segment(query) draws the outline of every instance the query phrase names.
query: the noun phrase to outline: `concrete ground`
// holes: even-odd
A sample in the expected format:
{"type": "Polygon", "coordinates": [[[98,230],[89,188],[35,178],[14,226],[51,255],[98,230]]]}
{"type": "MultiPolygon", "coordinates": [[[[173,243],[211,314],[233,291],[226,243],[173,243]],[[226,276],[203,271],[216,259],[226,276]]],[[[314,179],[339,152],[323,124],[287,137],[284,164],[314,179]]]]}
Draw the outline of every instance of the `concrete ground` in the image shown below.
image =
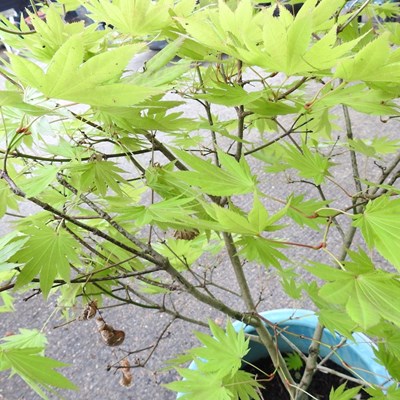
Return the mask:
{"type": "MultiPolygon", "coordinates": [[[[15,313],[0,314],[0,338],[8,332],[17,332],[19,328],[35,328],[43,331],[48,337],[49,341],[47,355],[72,365],[61,370],[68,377],[80,388],[78,392],[64,392],[63,397],[68,400],[172,400],[176,398],[175,394],[165,389],[162,384],[171,381],[175,376],[172,371],[163,372],[164,361],[183,351],[198,344],[191,331],[198,328],[183,322],[175,322],[162,340],[146,368],[133,370],[134,382],[130,388],[121,387],[118,383],[120,376],[112,371],[107,371],[107,366],[120,358],[124,351],[132,351],[154,345],[159,333],[170,321],[168,316],[127,306],[107,309],[103,312],[108,323],[126,332],[126,339],[121,348],[112,349],[103,345],[99,339],[94,321],[74,322],[63,327],[54,329],[60,322],[56,317],[51,317],[55,307],[55,299],[46,304],[39,296],[23,301],[31,292],[18,296],[15,313]]],[[[271,271],[255,265],[246,265],[246,273],[253,284],[253,293],[256,297],[262,288],[264,298],[259,309],[264,310],[279,308],[309,308],[313,306],[306,300],[293,301],[283,294],[276,278],[272,277],[271,271]]],[[[17,377],[9,378],[6,373],[0,372],[0,400],[33,400],[40,399],[17,377]]],[[[353,112],[353,130],[367,135],[377,132],[399,138],[395,123],[380,124],[378,118],[369,118],[353,112]]],[[[175,301],[191,318],[200,318],[221,319],[221,315],[207,307],[196,303],[184,295],[178,295],[175,301]]],[[[282,176],[272,179],[265,175],[265,185],[269,193],[273,193],[275,197],[285,198],[288,192],[295,189],[293,185],[286,185],[282,176]]],[[[227,262],[222,258],[204,261],[209,265],[216,265],[215,278],[224,285],[230,285],[232,272],[227,262]]],[[[321,236],[317,233],[312,236],[292,225],[285,233],[292,241],[303,241],[306,234],[308,243],[318,243],[321,236]]],[[[309,255],[309,250],[296,248],[291,250],[292,263],[285,265],[295,267],[304,262],[309,255]]],[[[348,168],[335,169],[336,178],[343,182],[351,182],[351,175],[348,168]]],[[[230,306],[242,309],[241,299],[233,296],[224,295],[230,306]]],[[[329,184],[327,194],[331,199],[337,197],[337,188],[329,184]]],[[[10,229],[10,225],[0,222],[0,237],[10,229]]],[[[344,135],[343,121],[338,121],[339,127],[337,134],[344,135]]],[[[147,354],[138,353],[137,357],[143,360],[147,354]]],[[[184,112],[197,112],[192,107],[184,112]]],[[[311,193],[312,187],[309,194],[317,198],[317,193],[311,193]]],[[[370,173],[379,174],[378,168],[370,173]]],[[[334,248],[333,244],[329,243],[330,248],[334,248]]],[[[320,259],[320,252],[315,256],[320,259]]]]}

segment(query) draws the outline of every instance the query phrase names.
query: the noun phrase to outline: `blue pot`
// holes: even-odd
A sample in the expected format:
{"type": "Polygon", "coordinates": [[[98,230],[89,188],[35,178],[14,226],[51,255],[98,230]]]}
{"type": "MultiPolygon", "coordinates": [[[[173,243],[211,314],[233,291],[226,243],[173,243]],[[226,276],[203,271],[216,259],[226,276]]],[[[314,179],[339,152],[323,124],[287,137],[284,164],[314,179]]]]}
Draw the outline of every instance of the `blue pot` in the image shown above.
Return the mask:
{"type": "MultiPolygon", "coordinates": [[[[369,383],[384,386],[390,386],[390,377],[386,369],[375,360],[373,349],[374,345],[368,337],[360,333],[353,333],[354,341],[347,341],[331,355],[330,360],[346,369],[346,365],[351,367],[350,372],[369,383]],[[347,364],[342,364],[342,360],[347,364]]],[[[280,309],[260,313],[262,317],[286,331],[280,333],[288,338],[300,351],[307,354],[315,328],[318,322],[318,318],[313,311],[294,309],[280,309]]],[[[331,353],[332,346],[338,345],[344,337],[338,334],[334,335],[325,329],[321,340],[320,355],[324,357],[331,353]]],[[[259,359],[267,356],[267,350],[259,343],[255,342],[251,342],[250,351],[245,357],[247,361],[253,362],[259,359]]],[[[254,328],[236,320],[233,325],[237,331],[243,327],[245,332],[249,334],[257,334],[254,328]]],[[[293,349],[289,346],[287,342],[280,337],[278,340],[278,346],[281,352],[293,352],[293,349]]],[[[196,369],[195,363],[192,362],[189,368],[196,369]]],[[[273,329],[267,326],[269,331],[274,334],[273,329]]],[[[177,399],[182,395],[179,393],[177,399]]]]}

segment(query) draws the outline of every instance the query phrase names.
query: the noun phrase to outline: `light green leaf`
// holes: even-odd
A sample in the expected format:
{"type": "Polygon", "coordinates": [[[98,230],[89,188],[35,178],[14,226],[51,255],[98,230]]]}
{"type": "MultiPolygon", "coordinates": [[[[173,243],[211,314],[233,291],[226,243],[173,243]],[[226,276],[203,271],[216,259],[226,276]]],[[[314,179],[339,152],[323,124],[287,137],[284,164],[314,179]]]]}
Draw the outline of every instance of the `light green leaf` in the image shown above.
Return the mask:
{"type": "Polygon", "coordinates": [[[396,383],[392,385],[386,390],[386,389],[384,391],[378,388],[369,388],[365,389],[366,392],[372,396],[370,400],[400,400],[400,389],[398,388],[396,383]]]}
{"type": "Polygon", "coordinates": [[[25,264],[17,278],[16,288],[20,288],[30,282],[36,275],[40,274],[40,288],[46,298],[57,275],[60,275],[65,281],[69,281],[70,277],[70,270],[69,261],[75,262],[79,261],[75,252],[77,244],[71,236],[65,231],[61,229],[55,231],[48,226],[44,225],[38,227],[34,226],[24,231],[29,237],[23,249],[18,252],[15,256],[18,261],[25,264]]]}
{"type": "Polygon", "coordinates": [[[243,330],[236,332],[231,323],[228,321],[226,331],[211,321],[208,322],[213,336],[208,335],[200,332],[195,333],[196,337],[204,346],[191,349],[190,353],[195,357],[197,366],[202,372],[215,373],[219,376],[232,375],[236,373],[241,368],[242,358],[249,352],[249,339],[245,339],[243,330]]]}
{"type": "Polygon", "coordinates": [[[341,78],[346,81],[354,81],[361,80],[369,82],[383,82],[387,81],[394,82],[400,82],[400,72],[398,62],[391,62],[390,57],[390,52],[389,33],[385,32],[369,43],[361,50],[357,53],[353,59],[345,59],[339,64],[335,73],[335,77],[341,78]]]}
{"type": "Polygon", "coordinates": [[[327,201],[316,200],[314,199],[304,200],[304,195],[299,195],[295,196],[290,196],[288,199],[289,206],[287,209],[287,215],[297,223],[301,226],[306,225],[312,228],[312,229],[319,230],[320,225],[326,222],[324,218],[316,218],[315,213],[317,210],[327,205],[327,201]]]}
{"type": "Polygon", "coordinates": [[[376,271],[354,275],[343,271],[337,271],[342,273],[342,278],[326,284],[320,289],[319,294],[322,298],[330,303],[345,305],[347,312],[352,319],[364,329],[375,326],[383,318],[391,322],[400,327],[400,299],[396,294],[400,289],[400,283],[395,275],[382,271],[376,271]]]}
{"type": "Polygon", "coordinates": [[[293,371],[297,371],[301,369],[303,366],[303,361],[299,354],[294,352],[292,353],[288,353],[284,358],[289,369],[293,371]]]}
{"type": "Polygon", "coordinates": [[[175,176],[192,185],[200,187],[207,194],[219,196],[228,196],[236,194],[240,194],[249,193],[253,191],[255,187],[255,182],[248,165],[243,157],[239,162],[232,157],[220,151],[218,153],[219,159],[221,164],[220,168],[207,161],[181,150],[173,150],[180,159],[195,171],[178,171],[174,173],[175,176]]]}
{"type": "Polygon", "coordinates": [[[84,191],[87,191],[93,189],[102,196],[106,195],[109,189],[113,190],[117,194],[122,195],[121,184],[126,183],[125,179],[121,175],[124,171],[113,162],[110,161],[98,160],[94,158],[92,161],[71,166],[70,168],[75,177],[79,177],[77,184],[78,188],[84,191]]]}
{"type": "Polygon", "coordinates": [[[312,153],[308,146],[302,145],[301,152],[294,146],[288,145],[286,149],[287,153],[287,161],[291,167],[296,169],[301,177],[314,179],[313,180],[317,186],[325,181],[325,177],[330,176],[329,169],[333,164],[332,164],[327,157],[315,151],[312,153]]]}
{"type": "Polygon", "coordinates": [[[355,398],[355,397],[359,392],[361,388],[361,386],[349,389],[346,389],[346,383],[343,383],[343,384],[336,388],[332,388],[329,395],[329,400],[350,400],[355,398]]]}
{"type": "Polygon", "coordinates": [[[38,168],[33,171],[33,176],[30,176],[29,179],[21,182],[20,185],[22,189],[25,193],[28,198],[36,196],[48,188],[50,184],[54,182],[57,174],[59,170],[59,167],[54,165],[46,165],[38,168]]]}
{"type": "MultiPolygon", "coordinates": [[[[1,292],[0,295],[0,304],[2,303],[4,304],[0,305],[0,313],[11,312],[15,311],[14,306],[14,300],[12,296],[9,293],[5,292],[1,292]]],[[[1,366],[0,368],[1,370],[1,366]]]]}
{"type": "Polygon", "coordinates": [[[214,213],[213,216],[218,222],[222,226],[223,231],[232,233],[236,233],[244,235],[257,235],[259,232],[258,227],[250,222],[243,216],[236,212],[229,209],[212,204],[214,213]]]}
{"type": "Polygon", "coordinates": [[[20,328],[19,331],[20,333],[5,337],[0,340],[6,343],[0,343],[0,348],[4,350],[7,349],[19,349],[32,348],[45,349],[47,342],[47,338],[43,333],[36,329],[30,329],[20,328]]]}
{"type": "Polygon", "coordinates": [[[382,196],[374,200],[371,200],[367,205],[363,214],[359,214],[354,217],[353,225],[360,228],[363,236],[367,244],[370,248],[375,247],[380,254],[393,264],[396,268],[400,269],[400,254],[398,250],[398,243],[400,243],[400,199],[391,200],[388,196],[382,196]]]}
{"type": "Polygon", "coordinates": [[[4,349],[0,345],[0,366],[10,368],[12,372],[17,374],[34,390],[45,399],[47,398],[42,389],[51,389],[51,386],[66,389],[76,389],[74,384],[54,369],[66,366],[66,364],[37,354],[43,349],[39,348],[14,348],[4,349]]]}
{"type": "Polygon", "coordinates": [[[260,262],[266,267],[272,265],[280,270],[281,267],[279,260],[287,260],[286,256],[276,248],[286,247],[278,241],[274,241],[270,240],[260,237],[255,237],[247,236],[241,238],[237,243],[241,248],[240,252],[248,259],[251,261],[255,261],[260,262]]]}
{"type": "Polygon", "coordinates": [[[55,53],[45,74],[39,66],[19,56],[11,55],[11,62],[14,71],[22,82],[39,90],[46,96],[52,98],[68,100],[100,107],[125,107],[139,103],[152,96],[163,92],[158,88],[129,84],[119,83],[119,79],[128,62],[142,46],[134,45],[129,45],[93,56],[89,61],[83,63],[84,50],[81,36],[77,34],[70,37],[55,53]]]}
{"type": "Polygon", "coordinates": [[[202,400],[206,399],[221,400],[232,400],[231,392],[224,386],[222,378],[217,374],[205,374],[197,370],[193,370],[177,368],[177,372],[185,379],[169,383],[165,385],[168,389],[183,393],[180,399],[185,400],[202,400]]]}
{"type": "Polygon", "coordinates": [[[0,239],[0,272],[9,271],[17,267],[23,265],[19,263],[12,263],[7,261],[15,254],[24,246],[28,239],[27,237],[18,237],[18,233],[19,232],[15,231],[7,235],[0,239]]]}
{"type": "Polygon", "coordinates": [[[319,320],[322,325],[327,329],[334,334],[338,332],[348,338],[353,338],[353,332],[357,330],[358,324],[353,321],[347,314],[344,310],[339,308],[335,309],[321,309],[318,313],[319,320]]]}
{"type": "Polygon", "coordinates": [[[230,390],[234,399],[247,400],[260,400],[259,392],[255,389],[263,386],[257,382],[253,374],[242,370],[238,370],[234,375],[230,376],[226,376],[223,382],[225,386],[230,390]]]}

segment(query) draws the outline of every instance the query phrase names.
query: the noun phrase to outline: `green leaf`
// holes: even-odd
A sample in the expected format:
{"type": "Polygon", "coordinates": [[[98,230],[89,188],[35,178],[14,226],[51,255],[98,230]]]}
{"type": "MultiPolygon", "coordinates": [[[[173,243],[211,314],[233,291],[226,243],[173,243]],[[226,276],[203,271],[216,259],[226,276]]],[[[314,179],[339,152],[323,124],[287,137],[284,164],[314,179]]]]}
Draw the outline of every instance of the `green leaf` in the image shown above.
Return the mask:
{"type": "Polygon", "coordinates": [[[369,201],[363,214],[357,214],[354,218],[353,225],[360,228],[363,236],[367,244],[370,248],[375,247],[380,254],[389,261],[397,268],[400,269],[400,254],[397,247],[400,242],[400,199],[391,200],[388,196],[382,196],[374,200],[369,201]]]}
{"type": "Polygon", "coordinates": [[[14,306],[14,300],[13,298],[9,293],[5,292],[1,292],[0,295],[0,304],[2,303],[4,304],[0,305],[0,313],[11,312],[15,311],[14,306]]]}
{"type": "Polygon", "coordinates": [[[161,92],[161,90],[156,88],[122,83],[118,83],[122,73],[128,62],[141,47],[137,45],[129,45],[94,56],[87,62],[83,63],[84,50],[81,35],[73,35],[55,53],[45,74],[37,65],[17,55],[11,55],[11,64],[15,73],[22,82],[39,90],[47,97],[61,99],[103,107],[118,107],[129,106],[139,103],[148,98],[161,92]]]}
{"type": "Polygon", "coordinates": [[[293,371],[299,371],[303,366],[303,361],[299,354],[294,352],[286,355],[284,358],[289,369],[293,371]]]}
{"type": "Polygon", "coordinates": [[[230,196],[236,194],[240,194],[249,193],[253,191],[255,187],[255,182],[248,165],[243,157],[239,162],[234,158],[218,150],[218,155],[221,166],[220,168],[198,157],[192,155],[184,151],[175,149],[174,151],[180,159],[195,171],[178,171],[174,173],[175,176],[192,185],[200,187],[207,194],[219,196],[230,196]]]}
{"type": "Polygon", "coordinates": [[[195,3],[191,0],[185,0],[175,3],[169,0],[160,0],[155,3],[149,3],[148,0],[136,0],[133,2],[130,0],[121,0],[112,3],[106,0],[99,0],[95,2],[85,3],[85,5],[91,13],[91,18],[98,22],[105,22],[109,25],[112,25],[119,33],[131,35],[134,37],[146,36],[150,34],[155,34],[168,27],[172,24],[172,15],[184,15],[193,9],[195,3]]]}
{"type": "Polygon", "coordinates": [[[361,80],[371,82],[383,82],[387,81],[394,82],[400,82],[400,73],[398,63],[390,61],[390,52],[389,33],[385,32],[369,43],[361,50],[357,53],[353,59],[345,59],[339,64],[335,73],[336,77],[341,78],[346,81],[354,81],[361,80]]]}
{"type": "Polygon", "coordinates": [[[365,391],[372,396],[370,400],[400,400],[400,390],[397,386],[397,384],[393,384],[388,388],[384,390],[384,391],[380,389],[375,387],[373,388],[366,388],[365,391]]]}
{"type": "Polygon", "coordinates": [[[179,271],[187,270],[206,250],[207,241],[205,235],[201,235],[193,240],[180,240],[169,238],[163,243],[158,244],[154,245],[154,248],[169,259],[172,266],[179,271]]]}
{"type": "Polygon", "coordinates": [[[37,354],[42,348],[25,348],[21,349],[14,348],[4,349],[0,345],[0,366],[3,369],[10,368],[12,372],[17,374],[34,390],[46,400],[47,396],[43,392],[42,388],[51,390],[51,386],[66,389],[77,389],[74,384],[54,369],[68,365],[50,358],[44,357],[37,354]]]}
{"type": "Polygon", "coordinates": [[[121,175],[124,171],[115,164],[114,162],[95,159],[86,163],[77,164],[70,167],[75,177],[79,177],[77,184],[78,188],[83,191],[87,191],[94,188],[96,192],[102,196],[106,195],[109,189],[113,190],[117,194],[122,195],[121,184],[126,183],[125,179],[121,175]]]}
{"type": "Polygon", "coordinates": [[[329,400],[350,400],[355,398],[355,397],[359,392],[361,388],[361,386],[349,389],[346,389],[346,383],[343,383],[343,384],[336,388],[332,388],[329,395],[329,400]]]}
{"type": "Polygon", "coordinates": [[[203,347],[198,347],[190,350],[190,353],[195,357],[197,366],[202,372],[215,373],[220,376],[232,375],[240,369],[243,357],[249,352],[249,339],[245,339],[243,330],[236,332],[231,323],[228,322],[226,330],[223,329],[210,320],[209,324],[213,337],[200,332],[195,333],[196,337],[203,345],[203,347]]]}
{"type": "Polygon", "coordinates": [[[61,229],[55,231],[48,226],[44,225],[40,226],[34,226],[24,230],[29,237],[24,248],[17,253],[14,257],[20,262],[25,264],[17,278],[16,288],[20,288],[30,282],[36,275],[40,274],[40,287],[44,296],[47,297],[57,275],[60,275],[65,281],[69,281],[70,277],[70,270],[69,261],[75,262],[79,261],[75,252],[76,243],[72,237],[65,231],[61,229]]]}
{"type": "Polygon", "coordinates": [[[4,350],[7,349],[21,349],[30,348],[45,349],[47,342],[47,338],[43,333],[36,329],[29,329],[19,328],[20,334],[16,334],[2,338],[1,341],[6,342],[0,344],[0,348],[4,350]]]}
{"type": "Polygon", "coordinates": [[[288,216],[299,225],[302,226],[306,225],[315,230],[319,230],[321,224],[325,224],[325,218],[316,218],[315,215],[316,211],[323,207],[326,207],[328,201],[315,200],[315,199],[304,200],[304,195],[296,195],[298,196],[291,195],[287,200],[289,204],[287,211],[287,216],[288,216]]]}
{"type": "Polygon", "coordinates": [[[252,237],[248,236],[240,239],[237,243],[241,248],[240,252],[248,259],[251,261],[255,261],[260,262],[266,267],[272,265],[280,270],[281,267],[279,260],[287,260],[286,256],[276,248],[286,247],[278,241],[274,241],[270,240],[260,237],[252,237]]]}
{"type": "Polygon", "coordinates": [[[7,235],[0,239],[0,272],[8,271],[22,265],[18,263],[11,263],[7,261],[15,254],[24,246],[28,239],[27,237],[18,237],[18,233],[19,232],[15,231],[7,235]]]}
{"type": "MultiPolygon", "coordinates": [[[[397,326],[400,326],[400,299],[396,294],[400,289],[400,283],[395,275],[382,271],[376,271],[358,274],[352,274],[348,272],[337,270],[336,277],[343,275],[336,280],[332,275],[331,282],[326,284],[320,289],[319,294],[326,302],[344,305],[349,316],[364,329],[372,327],[378,324],[382,318],[392,322],[397,326]]],[[[311,270],[312,274],[316,272],[311,270]]]]}
{"type": "Polygon", "coordinates": [[[357,330],[358,324],[353,321],[347,314],[344,310],[339,308],[335,309],[320,309],[318,313],[319,320],[321,324],[334,334],[338,332],[348,338],[353,339],[353,332],[357,330]]]}
{"type": "Polygon", "coordinates": [[[221,207],[217,205],[213,204],[213,216],[218,222],[221,226],[223,231],[232,233],[236,233],[244,235],[257,235],[259,232],[258,227],[254,225],[250,222],[243,216],[236,212],[226,208],[221,207]]]}
{"type": "Polygon", "coordinates": [[[234,375],[230,376],[226,376],[223,382],[232,394],[232,399],[249,400],[260,400],[259,394],[255,389],[263,386],[257,382],[253,374],[242,370],[238,370],[234,375]]]}
{"type": "Polygon", "coordinates": [[[52,165],[46,165],[38,168],[33,171],[33,176],[30,176],[29,179],[21,182],[20,185],[22,189],[25,193],[28,198],[36,196],[45,190],[54,181],[59,170],[59,167],[52,165]]]}
{"type": "Polygon", "coordinates": [[[224,385],[222,378],[217,374],[205,374],[197,370],[193,370],[177,368],[177,371],[184,380],[169,383],[164,386],[171,390],[183,393],[180,399],[185,400],[202,400],[206,399],[221,400],[232,400],[231,392],[224,385]]]}
{"type": "Polygon", "coordinates": [[[258,99],[264,95],[264,91],[252,92],[248,92],[241,86],[233,86],[228,84],[218,83],[213,87],[207,88],[207,94],[196,94],[196,98],[207,101],[211,103],[224,105],[229,107],[242,105],[246,105],[258,99]]]}
{"type": "Polygon", "coordinates": [[[330,176],[329,168],[333,165],[327,157],[317,152],[312,152],[307,145],[303,145],[300,152],[295,146],[290,146],[288,145],[286,149],[287,153],[287,161],[289,165],[297,170],[300,176],[313,179],[316,185],[319,185],[325,181],[325,177],[330,176]]]}

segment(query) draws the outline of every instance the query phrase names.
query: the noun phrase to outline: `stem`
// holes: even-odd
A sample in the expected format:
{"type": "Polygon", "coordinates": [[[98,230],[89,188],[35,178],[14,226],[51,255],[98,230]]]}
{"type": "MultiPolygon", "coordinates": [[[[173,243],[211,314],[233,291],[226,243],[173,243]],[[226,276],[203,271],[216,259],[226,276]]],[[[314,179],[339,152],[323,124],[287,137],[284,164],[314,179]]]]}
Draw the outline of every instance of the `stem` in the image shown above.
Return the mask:
{"type": "Polygon", "coordinates": [[[311,383],[313,377],[316,370],[319,353],[320,344],[324,328],[321,324],[318,323],[314,332],[313,336],[312,341],[309,348],[309,353],[302,378],[297,388],[297,392],[296,399],[300,400],[304,400],[308,399],[308,395],[306,391],[311,383]]]}
{"type": "Polygon", "coordinates": [[[363,10],[370,2],[370,0],[366,0],[360,7],[355,14],[354,14],[344,23],[337,28],[337,34],[343,31],[353,20],[359,16],[359,15],[363,10]]]}
{"type": "MultiPolygon", "coordinates": [[[[254,325],[262,343],[267,350],[275,367],[277,370],[282,382],[292,399],[294,399],[296,383],[294,381],[281,354],[277,348],[276,344],[273,337],[265,326],[261,319],[258,318],[258,324],[254,325]]],[[[241,295],[249,311],[256,314],[256,307],[252,298],[250,291],[237,251],[236,247],[230,234],[224,232],[223,236],[226,248],[239,286],[241,291],[241,295]]]]}
{"type": "MultiPolygon", "coordinates": [[[[362,187],[360,181],[360,177],[357,160],[356,156],[355,151],[350,148],[350,156],[352,169],[353,173],[353,177],[357,193],[358,192],[362,192],[362,187]]],[[[353,140],[353,133],[352,129],[350,116],[349,114],[348,107],[344,105],[342,105],[345,121],[347,137],[348,140],[353,140]]]]}
{"type": "MultiPolygon", "coordinates": [[[[214,153],[214,160],[217,166],[219,166],[219,160],[217,152],[218,143],[217,142],[216,132],[212,129],[210,129],[213,147],[214,153]]],[[[201,102],[205,110],[207,117],[208,123],[213,127],[214,123],[211,111],[211,107],[210,103],[206,100],[203,102],[201,102]]],[[[196,70],[201,87],[202,93],[206,93],[205,89],[204,88],[204,82],[201,73],[200,69],[199,64],[196,64],[196,70]]]]}

